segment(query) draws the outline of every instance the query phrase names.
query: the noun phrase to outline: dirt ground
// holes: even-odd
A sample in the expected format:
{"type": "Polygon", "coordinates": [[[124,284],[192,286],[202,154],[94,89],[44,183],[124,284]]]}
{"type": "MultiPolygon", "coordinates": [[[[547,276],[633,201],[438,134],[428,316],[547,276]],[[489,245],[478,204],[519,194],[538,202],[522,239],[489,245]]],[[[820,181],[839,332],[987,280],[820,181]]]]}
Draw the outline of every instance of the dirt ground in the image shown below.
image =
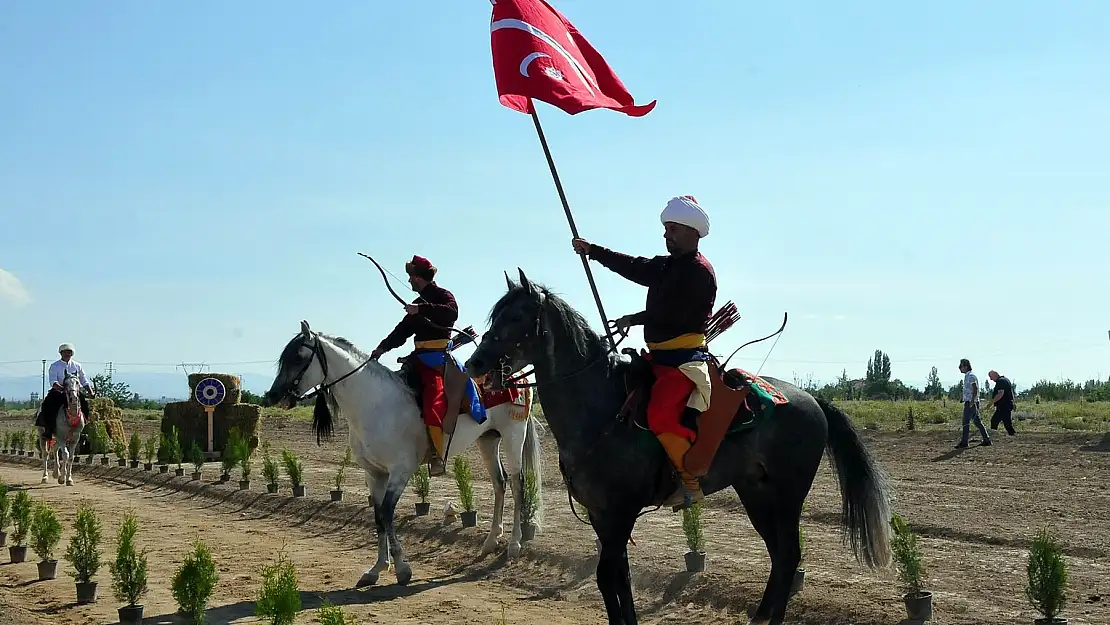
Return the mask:
{"type": "MultiPolygon", "coordinates": [[[[415,570],[412,584],[397,588],[392,572],[384,573],[376,589],[349,590],[377,555],[362,474],[349,470],[343,504],[326,503],[347,434],[341,428],[333,441],[319,448],[305,421],[267,418],[262,435],[278,449],[287,445],[306,461],[309,497],[293,500],[286,482],[278,495],[264,494],[258,461],[250,493],[236,492],[236,486],[213,483],[219,468],[206,466],[204,482],[113,467],[83,467],[74,488],[38,484],[38,473],[10,459],[0,465],[0,476],[10,484],[26,484],[34,494],[58,503],[67,531],[78,499],[90,499],[103,514],[110,535],[122,510],[133,509],[140,519],[140,540],[151,549],[151,592],[146,601],[150,623],[175,622],[168,581],[195,535],[211,544],[222,576],[210,613],[210,623],[251,623],[258,568],[275,555],[284,537],[297,563],[306,608],[317,606],[321,595],[357,614],[359,623],[499,623],[503,603],[506,623],[604,623],[603,609],[593,580],[593,531],[573,518],[562,487],[552,438],[544,440],[546,526],[514,562],[506,563],[503,554],[477,558],[488,527],[492,498],[481,463],[474,458],[479,528],[443,525],[443,504],[459,498],[451,476],[432,479],[432,515],[414,518],[411,487],[399,506],[400,536],[415,570]]],[[[1014,438],[996,435],[993,447],[954,451],[955,433],[865,433],[865,439],[890,477],[898,510],[921,535],[936,625],[1030,624],[1037,615],[1024,597],[1026,550],[1035,532],[1044,525],[1054,530],[1065,545],[1069,567],[1069,602],[1064,612],[1072,624],[1110,623],[1110,524],[1104,518],[1110,502],[1110,435],[1023,433],[1014,438]]],[[[732,492],[707,498],[707,572],[685,573],[681,515],[662,510],[641,517],[630,552],[638,611],[643,623],[745,623],[763,591],[769,565],[764,547],[732,492]]],[[[834,470],[826,463],[818,475],[803,520],[807,534],[806,587],[789,605],[789,622],[825,625],[897,625],[905,616],[893,571],[870,571],[855,563],[835,528],[840,504],[834,470]]],[[[69,577],[37,584],[34,564],[9,565],[0,566],[0,624],[114,623],[116,619],[107,567],[101,571],[101,600],[94,606],[73,607],[73,584],[69,577]]],[[[145,434],[156,422],[128,423],[145,434]]],[[[309,609],[296,622],[316,622],[309,609]]]]}

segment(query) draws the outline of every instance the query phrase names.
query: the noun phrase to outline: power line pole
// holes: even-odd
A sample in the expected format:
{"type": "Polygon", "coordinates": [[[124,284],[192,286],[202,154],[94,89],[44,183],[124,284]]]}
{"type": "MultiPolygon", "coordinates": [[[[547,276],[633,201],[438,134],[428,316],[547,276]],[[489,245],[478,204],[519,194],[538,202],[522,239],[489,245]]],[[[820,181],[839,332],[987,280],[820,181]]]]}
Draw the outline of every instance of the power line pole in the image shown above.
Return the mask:
{"type": "Polygon", "coordinates": [[[114,369],[113,364],[110,360],[107,364],[107,377],[110,384],[113,380],[114,369]]]}
{"type": "Polygon", "coordinates": [[[42,361],[42,393],[41,397],[45,397],[46,391],[46,361],[44,358],[42,361]]]}

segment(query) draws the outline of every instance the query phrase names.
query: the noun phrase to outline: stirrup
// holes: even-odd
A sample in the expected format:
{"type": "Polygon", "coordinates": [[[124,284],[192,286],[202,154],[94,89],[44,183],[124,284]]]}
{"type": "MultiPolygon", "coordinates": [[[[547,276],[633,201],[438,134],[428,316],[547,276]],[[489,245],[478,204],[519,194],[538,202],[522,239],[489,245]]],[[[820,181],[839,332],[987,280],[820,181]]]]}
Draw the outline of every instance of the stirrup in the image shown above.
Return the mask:
{"type": "Polygon", "coordinates": [[[670,506],[673,512],[678,512],[690,507],[695,503],[702,501],[704,499],[704,495],[700,487],[695,491],[691,491],[683,482],[679,487],[663,504],[670,506]]]}
{"type": "Polygon", "coordinates": [[[429,477],[436,477],[446,475],[446,466],[436,453],[428,463],[429,477]]]}

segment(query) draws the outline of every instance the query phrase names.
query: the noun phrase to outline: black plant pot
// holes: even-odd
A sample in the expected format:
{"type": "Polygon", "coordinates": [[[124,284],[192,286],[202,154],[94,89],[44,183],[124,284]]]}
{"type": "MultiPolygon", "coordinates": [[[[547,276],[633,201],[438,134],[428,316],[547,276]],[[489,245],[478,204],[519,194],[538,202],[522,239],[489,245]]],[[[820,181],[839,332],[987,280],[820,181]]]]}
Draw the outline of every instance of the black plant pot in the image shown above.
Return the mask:
{"type": "Polygon", "coordinates": [[[153,468],[153,463],[144,463],[144,471],[150,472],[153,468]]]}
{"type": "Polygon", "coordinates": [[[185,469],[182,467],[175,469],[175,476],[180,477],[184,476],[185,469]]]}
{"type": "Polygon", "coordinates": [[[477,518],[477,511],[464,511],[461,515],[462,527],[475,527],[477,518]]]}
{"type": "Polygon", "coordinates": [[[135,469],[139,468],[140,464],[140,460],[131,460],[130,463],[130,468],[135,469]]]}
{"type": "Polygon", "coordinates": [[[81,582],[76,583],[77,604],[83,604],[92,603],[96,602],[97,594],[98,582],[91,581],[83,583],[81,582]]]}
{"type": "Polygon", "coordinates": [[[225,473],[226,474],[221,474],[219,482],[220,481],[221,483],[225,483],[229,481],[231,476],[230,475],[225,473]]]}
{"type": "Polygon", "coordinates": [[[276,484],[267,484],[267,492],[271,494],[274,494],[278,492],[278,485],[276,484]]]}
{"type": "Polygon", "coordinates": [[[6,542],[7,534],[6,532],[0,531],[0,547],[2,547],[6,546],[6,542]]]}
{"type": "Polygon", "coordinates": [[[127,466],[127,462],[126,460],[121,458],[117,460],[117,465],[120,467],[125,467],[127,466]]]}
{"type": "Polygon", "coordinates": [[[142,625],[144,607],[140,604],[135,606],[129,606],[118,608],[118,614],[120,625],[142,625]]]}
{"type": "Polygon", "coordinates": [[[110,461],[110,459],[106,456],[102,456],[101,459],[101,465],[105,466],[109,465],[110,461]]]}
{"type": "Polygon", "coordinates": [[[526,542],[534,540],[536,532],[536,524],[529,522],[522,522],[522,542],[526,542]]]}
{"type": "Polygon", "coordinates": [[[686,570],[689,572],[700,572],[705,570],[706,553],[702,552],[691,552],[693,551],[684,553],[684,558],[686,566],[686,570]]]}
{"type": "Polygon", "coordinates": [[[299,498],[306,496],[306,486],[302,484],[303,485],[294,486],[292,487],[293,497],[299,498]]]}
{"type": "Polygon", "coordinates": [[[250,486],[250,480],[240,480],[239,483],[239,489],[242,490],[249,490],[250,486]]]}
{"type": "Polygon", "coordinates": [[[922,591],[918,593],[905,594],[903,598],[906,607],[908,619],[912,621],[918,621],[922,622],[931,620],[932,614],[932,593],[929,591],[922,591]]]}
{"type": "Polygon", "coordinates": [[[343,490],[331,490],[330,493],[332,502],[338,502],[342,501],[343,497],[343,490]]]}
{"type": "Polygon", "coordinates": [[[424,502],[422,503],[416,503],[415,506],[416,512],[416,516],[424,516],[428,514],[430,510],[430,503],[424,502]]]}
{"type": "Polygon", "coordinates": [[[37,564],[39,577],[37,578],[41,581],[56,579],[57,574],[58,560],[53,560],[51,561],[41,561],[37,564]]]}
{"type": "Polygon", "coordinates": [[[202,473],[198,471],[192,473],[192,479],[193,481],[197,481],[201,480],[202,474],[202,473]]]}
{"type": "Polygon", "coordinates": [[[167,465],[159,465],[159,473],[163,474],[168,473],[169,466],[167,465]]]}
{"type": "Polygon", "coordinates": [[[86,465],[91,465],[93,464],[94,456],[90,455],[86,457],[85,462],[86,465]]]}
{"type": "Polygon", "coordinates": [[[1035,619],[1034,622],[1035,625],[1068,625],[1068,619],[1060,617],[1055,617],[1053,618],[1043,618],[1035,619]]]}
{"type": "Polygon", "coordinates": [[[21,563],[25,562],[27,550],[27,546],[9,546],[10,563],[21,563]]]}

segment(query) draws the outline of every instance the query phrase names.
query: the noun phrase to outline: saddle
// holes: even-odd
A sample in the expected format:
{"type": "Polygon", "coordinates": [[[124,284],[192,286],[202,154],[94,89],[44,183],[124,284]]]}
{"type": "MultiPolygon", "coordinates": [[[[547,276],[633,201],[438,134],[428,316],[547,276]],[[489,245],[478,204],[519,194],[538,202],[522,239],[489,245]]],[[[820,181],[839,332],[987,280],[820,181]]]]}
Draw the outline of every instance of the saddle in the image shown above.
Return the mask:
{"type": "MultiPolygon", "coordinates": [[[[466,374],[451,358],[447,358],[444,365],[434,367],[443,377],[445,394],[447,401],[446,411],[443,421],[443,431],[445,435],[453,434],[459,415],[468,411],[469,407],[466,402],[466,391],[469,378],[466,374]]],[[[417,405],[423,412],[423,386],[419,372],[419,367],[427,367],[414,353],[400,359],[402,374],[415,393],[417,405]]]]}
{"type": "MultiPolygon", "coordinates": [[[[683,425],[695,431],[697,435],[694,443],[684,458],[686,470],[696,477],[702,477],[707,474],[718,449],[726,436],[736,425],[752,424],[763,408],[757,395],[751,392],[750,386],[737,369],[722,373],[719,364],[714,357],[708,363],[711,382],[710,408],[692,419],[684,415],[683,425]]],[[[645,357],[646,351],[637,352],[633,349],[627,348],[621,352],[631,357],[624,374],[627,397],[618,414],[618,418],[650,432],[647,422],[647,408],[655,379],[650,362],[645,357]]]]}

